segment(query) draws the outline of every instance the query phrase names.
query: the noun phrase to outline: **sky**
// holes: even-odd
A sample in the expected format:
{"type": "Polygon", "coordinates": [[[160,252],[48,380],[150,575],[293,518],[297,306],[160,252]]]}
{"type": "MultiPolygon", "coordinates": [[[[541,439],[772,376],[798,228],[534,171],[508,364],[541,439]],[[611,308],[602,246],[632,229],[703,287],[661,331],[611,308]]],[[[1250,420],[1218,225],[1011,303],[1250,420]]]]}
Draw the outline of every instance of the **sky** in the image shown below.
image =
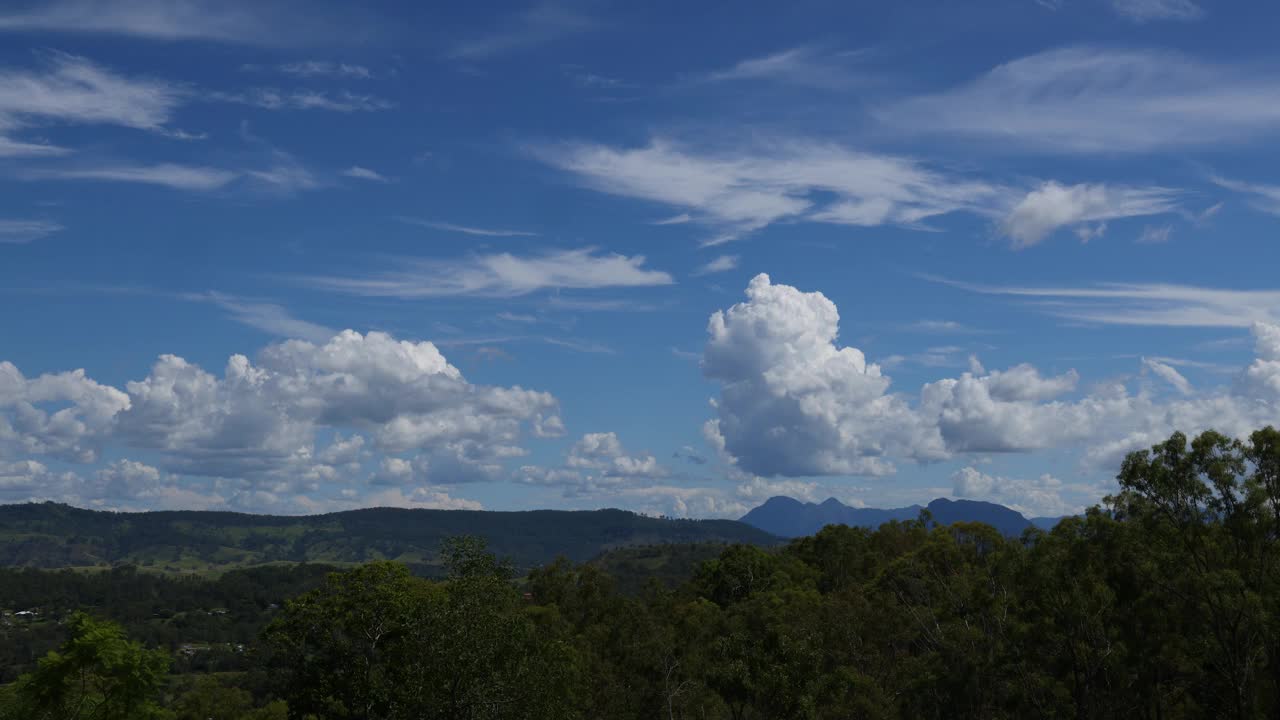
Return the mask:
{"type": "Polygon", "coordinates": [[[55,501],[108,510],[221,509],[263,513],[316,513],[371,506],[495,509],[619,507],[661,516],[736,517],[774,495],[888,508],[953,496],[999,502],[1035,517],[1076,513],[1112,492],[1123,455],[1169,437],[1212,428],[1237,437],[1280,420],[1280,287],[1275,232],[1280,211],[1280,60],[1272,35],[1280,10],[1267,4],[1158,0],[624,3],[590,0],[474,4],[108,0],[50,0],[0,4],[0,502],[55,501]]]}

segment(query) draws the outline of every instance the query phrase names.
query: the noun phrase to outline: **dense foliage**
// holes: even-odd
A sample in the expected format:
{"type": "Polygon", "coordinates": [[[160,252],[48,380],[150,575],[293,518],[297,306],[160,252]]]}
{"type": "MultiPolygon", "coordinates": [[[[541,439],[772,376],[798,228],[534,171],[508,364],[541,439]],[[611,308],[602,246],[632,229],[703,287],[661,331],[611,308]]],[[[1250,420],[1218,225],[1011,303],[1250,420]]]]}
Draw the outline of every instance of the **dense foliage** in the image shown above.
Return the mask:
{"type": "Polygon", "coordinates": [[[706,542],[770,544],[778,540],[769,534],[745,524],[724,520],[683,520],[648,517],[621,510],[497,512],[377,508],[301,517],[253,515],[224,512],[187,511],[122,513],[86,510],[53,503],[0,505],[0,566],[55,568],[136,565],[155,572],[188,573],[259,565],[273,562],[351,564],[390,559],[408,565],[420,576],[443,573],[439,549],[446,539],[463,534],[485,537],[492,550],[525,570],[563,556],[580,563],[614,547],[644,544],[706,542]]]}
{"type": "MultiPolygon", "coordinates": [[[[131,676],[147,702],[129,717],[452,718],[720,718],[732,720],[796,718],[1267,718],[1280,712],[1280,434],[1269,427],[1242,443],[1208,432],[1191,441],[1181,435],[1126,459],[1119,475],[1120,492],[1086,515],[1012,539],[981,523],[940,526],[923,518],[870,529],[831,526],[779,549],[734,545],[695,567],[692,577],[673,587],[655,580],[637,594],[623,593],[606,569],[655,564],[642,552],[611,566],[561,561],[536,569],[521,581],[474,540],[452,542],[443,553],[448,576],[438,581],[416,577],[401,565],[381,561],[330,575],[277,612],[250,653],[254,669],[157,690],[149,661],[101,662],[113,653],[73,652],[85,637],[75,624],[66,647],[4,691],[8,703],[31,702],[31,687],[71,688],[48,680],[62,657],[83,657],[98,687],[115,687],[131,676]]],[[[143,657],[147,650],[128,644],[124,657],[143,657]]]]}

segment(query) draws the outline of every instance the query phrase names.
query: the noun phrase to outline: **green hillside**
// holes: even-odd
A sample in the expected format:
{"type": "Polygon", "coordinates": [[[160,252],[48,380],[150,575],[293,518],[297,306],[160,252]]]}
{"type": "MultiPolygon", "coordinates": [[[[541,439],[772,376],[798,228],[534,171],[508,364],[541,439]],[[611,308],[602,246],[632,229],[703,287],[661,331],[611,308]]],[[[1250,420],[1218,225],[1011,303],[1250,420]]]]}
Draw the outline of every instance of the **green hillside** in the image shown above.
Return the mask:
{"type": "Polygon", "coordinates": [[[497,555],[510,558],[519,570],[534,567],[562,555],[578,563],[620,547],[677,543],[747,543],[770,546],[779,542],[774,536],[742,523],[724,520],[675,520],[648,517],[621,510],[504,512],[378,508],[299,517],[196,511],[120,513],[79,509],[59,503],[0,505],[0,565],[46,568],[101,567],[128,564],[159,572],[205,572],[283,562],[353,564],[385,559],[406,563],[422,574],[432,575],[442,539],[468,534],[483,537],[497,555]]]}

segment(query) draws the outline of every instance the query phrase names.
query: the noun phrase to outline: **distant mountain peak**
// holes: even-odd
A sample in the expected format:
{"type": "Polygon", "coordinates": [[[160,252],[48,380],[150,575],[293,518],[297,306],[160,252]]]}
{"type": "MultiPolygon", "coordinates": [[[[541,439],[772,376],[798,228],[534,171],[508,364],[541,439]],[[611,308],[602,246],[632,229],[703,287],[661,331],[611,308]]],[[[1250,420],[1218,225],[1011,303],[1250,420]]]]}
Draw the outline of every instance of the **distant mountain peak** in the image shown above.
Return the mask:
{"type": "MultiPolygon", "coordinates": [[[[783,496],[774,496],[742,517],[740,521],[782,537],[796,537],[814,534],[830,523],[875,529],[886,522],[914,520],[923,508],[919,505],[886,509],[849,507],[833,497],[817,504],[783,496]]],[[[1018,512],[999,504],[985,501],[958,499],[938,498],[926,505],[935,522],[946,525],[958,522],[981,522],[990,525],[1006,535],[1017,536],[1033,524],[1018,512]]]]}

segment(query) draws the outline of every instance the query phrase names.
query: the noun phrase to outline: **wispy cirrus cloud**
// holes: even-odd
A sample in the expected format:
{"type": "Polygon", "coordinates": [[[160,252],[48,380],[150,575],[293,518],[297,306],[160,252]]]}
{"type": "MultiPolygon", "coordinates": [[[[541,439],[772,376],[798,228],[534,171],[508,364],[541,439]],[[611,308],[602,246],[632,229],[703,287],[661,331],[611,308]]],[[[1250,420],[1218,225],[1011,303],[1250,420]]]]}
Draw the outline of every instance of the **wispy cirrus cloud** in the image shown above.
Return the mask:
{"type": "Polygon", "coordinates": [[[338,334],[337,330],[295,317],[284,307],[276,303],[244,298],[217,292],[184,294],[181,299],[214,304],[224,310],[237,322],[281,338],[305,340],[318,343],[324,343],[338,334]]]}
{"type": "Polygon", "coordinates": [[[382,183],[389,183],[394,180],[374,170],[360,166],[351,166],[340,173],[345,177],[382,183]]]}
{"type": "Polygon", "coordinates": [[[1111,0],[1112,9],[1122,16],[1137,23],[1144,23],[1162,20],[1187,21],[1199,19],[1205,14],[1201,7],[1191,0],[1111,0]]]}
{"type": "Polygon", "coordinates": [[[281,90],[274,88],[257,88],[246,91],[238,92],[215,92],[208,95],[209,99],[225,102],[242,104],[268,110],[319,110],[346,113],[383,111],[396,107],[394,102],[368,94],[360,94],[347,91],[332,92],[309,89],[281,90]]]}
{"type": "Polygon", "coordinates": [[[830,90],[846,89],[869,79],[869,74],[855,72],[849,65],[849,60],[858,56],[857,52],[831,53],[816,48],[802,46],[742,60],[728,67],[688,76],[683,82],[690,84],[698,84],[749,81],[764,81],[796,86],[830,90]]]}
{"type": "Polygon", "coordinates": [[[536,237],[538,233],[529,231],[506,229],[484,228],[430,220],[406,216],[397,216],[397,220],[403,223],[450,232],[454,232],[469,235],[487,237],[536,237]]]}
{"type": "Polygon", "coordinates": [[[358,276],[315,276],[299,278],[300,282],[309,287],[364,296],[410,299],[456,296],[494,297],[516,297],[547,289],[589,289],[671,285],[674,281],[669,273],[645,268],[645,257],[640,255],[598,254],[593,247],[572,250],[550,251],[530,256],[517,256],[510,253],[475,255],[456,260],[430,260],[408,259],[398,263],[401,269],[358,276]]]}
{"type": "Polygon", "coordinates": [[[349,79],[371,79],[373,75],[369,68],[358,64],[311,60],[281,64],[275,67],[278,71],[285,74],[303,78],[318,77],[333,77],[349,79]]]}
{"type": "Polygon", "coordinates": [[[65,53],[49,51],[40,53],[37,65],[32,67],[0,69],[0,156],[42,156],[66,154],[69,150],[55,146],[16,140],[5,135],[22,128],[48,122],[113,125],[162,133],[173,132],[165,127],[187,95],[187,90],[179,85],[156,79],[123,76],[82,57],[65,53]]]}
{"type": "MultiPolygon", "coordinates": [[[[1280,185],[1273,185],[1241,181],[1220,176],[1213,176],[1210,181],[1223,188],[1244,195],[1247,199],[1250,206],[1263,212],[1274,215],[1280,215],[1280,185]]],[[[1211,208],[1212,213],[1206,210],[1206,214],[1216,214],[1220,209],[1220,204],[1211,208]]]]}
{"type": "Polygon", "coordinates": [[[26,220],[0,219],[0,244],[25,244],[64,230],[64,226],[59,223],[47,220],[26,220]]]}
{"type": "Polygon", "coordinates": [[[1275,73],[1262,66],[1210,64],[1170,51],[1092,47],[1069,47],[1032,54],[998,66],[969,82],[944,91],[887,103],[875,113],[887,129],[910,134],[939,134],[990,140],[994,147],[1057,153],[1136,153],[1174,147],[1204,147],[1237,143],[1280,131],[1280,88],[1271,79],[1275,73]]]}
{"type": "MultiPolygon", "coordinates": [[[[17,140],[0,135],[0,158],[31,157],[55,157],[70,154],[71,149],[46,143],[34,143],[17,140]]],[[[4,125],[0,125],[1,132],[4,125]]]]}
{"type": "Polygon", "coordinates": [[[570,36],[596,29],[601,25],[599,21],[564,4],[548,0],[506,18],[496,27],[486,32],[470,36],[454,45],[448,54],[455,59],[475,61],[529,49],[570,36]]]}
{"type": "Polygon", "coordinates": [[[1045,303],[1040,306],[1046,313],[1067,319],[1109,325],[1248,328],[1257,323],[1274,323],[1280,320],[1280,289],[1245,290],[1156,283],[1105,283],[1081,286],[1042,287],[972,283],[923,274],[929,280],[976,293],[1024,298],[1045,303]]]}
{"type": "Polygon", "coordinates": [[[532,155],[551,165],[577,176],[584,184],[599,191],[663,204],[687,213],[692,220],[711,227],[714,234],[703,244],[716,245],[785,219],[857,226],[900,225],[915,226],[932,217],[961,210],[995,216],[1011,201],[1008,190],[979,180],[949,175],[908,158],[852,150],[841,146],[807,141],[784,140],[719,151],[692,148],[658,138],[646,146],[629,149],[581,142],[531,147],[532,155]]]}
{"type": "Polygon", "coordinates": [[[375,28],[369,19],[349,12],[339,19],[319,11],[311,4],[295,2],[240,2],[233,0],[45,0],[12,5],[0,13],[0,32],[53,32],[60,33],[122,35],[160,41],[201,40],[276,47],[341,41],[347,38],[368,36],[375,28]]]}
{"type": "Polygon", "coordinates": [[[130,183],[154,185],[189,191],[210,191],[222,188],[241,176],[238,172],[212,167],[161,163],[150,165],[126,165],[30,170],[23,173],[22,178],[32,180],[74,180],[130,183]]]}

